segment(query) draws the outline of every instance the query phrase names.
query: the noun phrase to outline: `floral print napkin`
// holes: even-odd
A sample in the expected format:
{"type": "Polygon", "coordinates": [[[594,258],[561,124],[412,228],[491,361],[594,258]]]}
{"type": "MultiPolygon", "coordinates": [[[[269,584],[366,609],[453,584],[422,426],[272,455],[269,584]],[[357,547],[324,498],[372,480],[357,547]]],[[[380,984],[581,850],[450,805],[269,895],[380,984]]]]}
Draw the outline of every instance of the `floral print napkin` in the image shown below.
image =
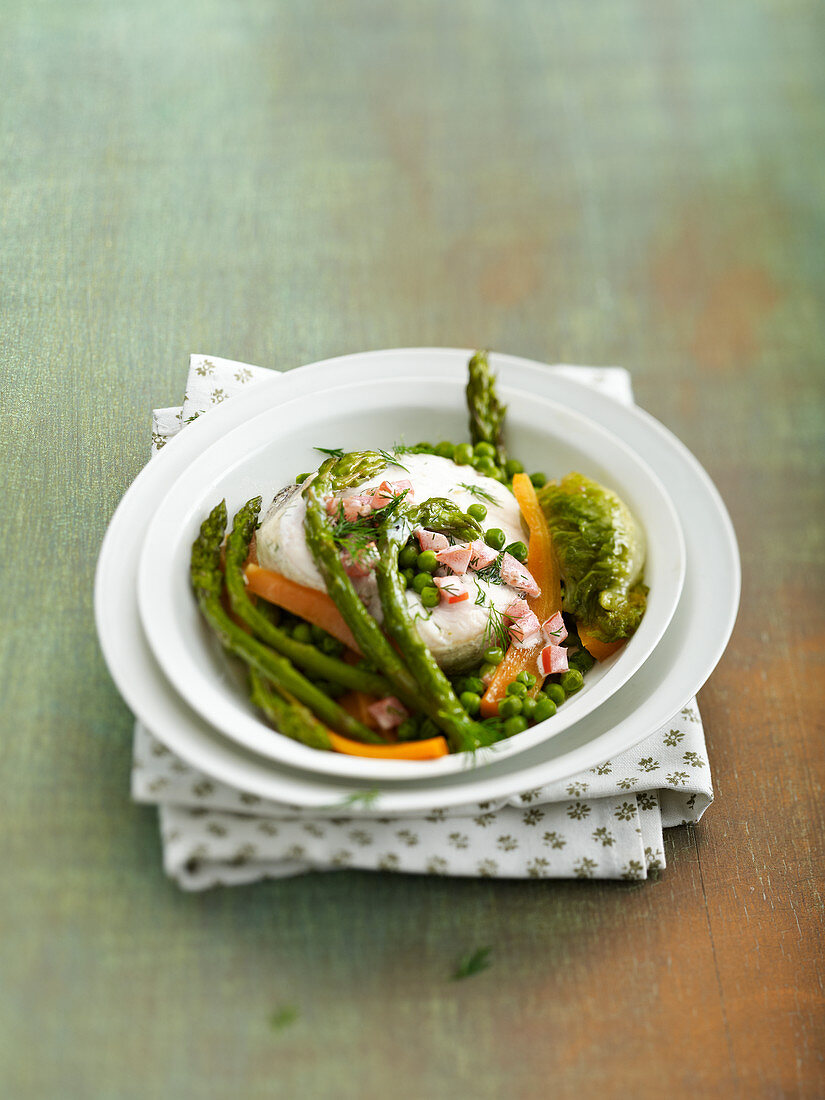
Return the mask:
{"type": "MultiPolygon", "coordinates": [[[[402,817],[376,816],[367,791],[356,813],[352,802],[324,812],[284,806],[225,785],[185,764],[138,722],[135,729],[131,793],[136,801],[158,804],[165,870],[183,889],[194,890],[343,867],[415,873],[510,878],[592,878],[643,879],[664,866],[663,828],[698,821],[713,797],[702,723],[694,700],[670,721],[633,749],[568,780],[513,794],[510,798],[402,817]]],[[[154,453],[188,424],[240,390],[272,375],[268,370],[214,357],[193,355],[182,407],[155,410],[152,437],[154,453]]],[[[633,400],[628,373],[620,368],[558,367],[553,369],[629,403],[633,400]]]]}

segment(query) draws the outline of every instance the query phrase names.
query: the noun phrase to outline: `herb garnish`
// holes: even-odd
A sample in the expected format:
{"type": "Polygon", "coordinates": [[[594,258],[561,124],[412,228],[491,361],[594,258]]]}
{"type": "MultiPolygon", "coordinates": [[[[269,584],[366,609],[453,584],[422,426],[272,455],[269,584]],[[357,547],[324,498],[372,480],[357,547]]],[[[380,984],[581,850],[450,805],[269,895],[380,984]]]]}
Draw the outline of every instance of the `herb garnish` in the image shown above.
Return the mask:
{"type": "Polygon", "coordinates": [[[354,792],[335,805],[333,808],[338,809],[359,805],[365,808],[370,808],[376,803],[380,796],[381,791],[377,788],[367,790],[354,792]]]}
{"type": "Polygon", "coordinates": [[[507,628],[504,621],[504,614],[493,605],[490,605],[490,614],[485,631],[484,640],[487,645],[493,638],[505,651],[509,646],[509,636],[507,628]]]}
{"type": "Polygon", "coordinates": [[[466,483],[458,483],[460,487],[483,502],[497,506],[500,504],[499,500],[482,487],[466,483]]]}
{"type": "Polygon", "coordinates": [[[299,1011],[295,1005],[285,1005],[274,1012],[270,1015],[269,1020],[270,1027],[274,1030],[282,1030],[295,1022],[299,1016],[299,1011]]]}
{"type": "Polygon", "coordinates": [[[476,571],[476,579],[482,580],[492,584],[500,585],[504,585],[501,575],[502,554],[499,554],[493,562],[481,569],[476,571]]]}
{"type": "MultiPolygon", "coordinates": [[[[396,454],[379,448],[376,453],[383,457],[388,465],[395,466],[409,473],[408,468],[398,460],[396,454]]],[[[393,448],[393,452],[397,449],[393,448]]]]}
{"type": "Polygon", "coordinates": [[[344,452],[342,448],[327,448],[316,446],[312,449],[314,449],[331,457],[339,459],[344,457],[344,452]]]}
{"type": "Polygon", "coordinates": [[[387,505],[377,511],[349,520],[345,518],[343,501],[339,500],[332,527],[333,541],[338,548],[346,550],[353,561],[359,561],[364,553],[375,539],[379,527],[392,520],[410,490],[405,489],[391,500],[387,505]]]}
{"type": "Polygon", "coordinates": [[[490,956],[493,947],[487,946],[477,949],[461,958],[452,976],[452,980],[461,980],[475,975],[492,966],[490,956]]]}

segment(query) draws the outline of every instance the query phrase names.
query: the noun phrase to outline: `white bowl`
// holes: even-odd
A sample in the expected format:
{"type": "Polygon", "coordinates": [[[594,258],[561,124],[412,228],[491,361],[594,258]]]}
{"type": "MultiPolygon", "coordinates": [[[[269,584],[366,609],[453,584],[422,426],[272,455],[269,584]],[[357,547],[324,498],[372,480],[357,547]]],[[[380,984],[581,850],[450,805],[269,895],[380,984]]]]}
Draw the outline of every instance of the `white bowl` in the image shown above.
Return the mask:
{"type": "Polygon", "coordinates": [[[189,554],[201,520],[224,497],[230,515],[250,497],[263,494],[265,504],[301,470],[315,468],[319,459],[315,444],[353,449],[388,447],[402,440],[465,438],[466,424],[463,385],[452,380],[425,386],[418,377],[395,377],[331,388],[270,407],[213,444],[178,478],[159,507],[146,534],[138,575],[138,603],[147,639],[164,672],[183,699],[219,731],[250,750],[287,765],[325,774],[371,781],[443,776],[523,752],[575,723],[609,699],[645,661],[660,640],[677,605],[685,574],[685,547],[680,524],[669,497],[649,467],[624,443],[591,420],[538,395],[500,384],[501,395],[508,405],[507,431],[512,451],[531,469],[540,468],[553,477],[575,469],[613,488],[627,503],[644,528],[649,546],[645,577],[650,589],[647,611],[637,632],[616,656],[596,666],[586,677],[584,690],[569,699],[554,717],[486,750],[422,762],[376,760],[315,751],[274,732],[248,701],[245,679],[237,663],[227,658],[201,617],[188,581],[189,554]]]}

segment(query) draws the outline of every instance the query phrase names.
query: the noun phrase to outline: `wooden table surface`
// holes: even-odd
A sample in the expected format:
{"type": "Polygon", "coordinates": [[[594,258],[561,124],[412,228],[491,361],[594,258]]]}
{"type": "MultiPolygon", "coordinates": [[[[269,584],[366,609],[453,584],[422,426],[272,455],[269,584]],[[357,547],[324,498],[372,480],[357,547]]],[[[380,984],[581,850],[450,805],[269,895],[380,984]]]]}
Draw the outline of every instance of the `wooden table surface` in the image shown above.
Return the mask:
{"type": "Polygon", "coordinates": [[[812,0],[518,1],[219,0],[2,0],[0,4],[0,208],[3,628],[0,632],[4,778],[0,812],[0,1083],[8,1098],[286,1097],[823,1096],[822,927],[823,866],[823,461],[825,312],[825,9],[812,0]],[[640,402],[693,448],[729,503],[745,566],[742,612],[726,656],[700,695],[717,797],[700,825],[668,834],[666,872],[648,884],[473,881],[340,872],[186,897],[162,875],[155,811],[128,801],[131,718],[108,677],[92,631],[91,584],[99,541],[116,503],[145,460],[150,407],[177,403],[191,349],[283,368],[358,349],[423,345],[482,345],[546,360],[627,365],[640,402]],[[448,980],[457,955],[480,943],[493,945],[493,968],[461,984],[448,980]],[[273,1031],[268,1017],[285,1003],[300,1010],[293,1026],[273,1031]]]}

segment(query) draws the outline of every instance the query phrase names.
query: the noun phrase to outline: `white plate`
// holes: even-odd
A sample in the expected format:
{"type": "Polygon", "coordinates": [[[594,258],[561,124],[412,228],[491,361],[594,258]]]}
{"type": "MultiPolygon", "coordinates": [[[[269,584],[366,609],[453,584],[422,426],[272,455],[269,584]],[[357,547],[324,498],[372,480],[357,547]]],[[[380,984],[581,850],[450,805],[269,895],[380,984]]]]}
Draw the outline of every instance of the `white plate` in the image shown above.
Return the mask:
{"type": "Polygon", "coordinates": [[[189,558],[201,522],[218,501],[226,499],[230,517],[251,496],[263,493],[266,505],[300,468],[314,469],[319,459],[314,442],[347,449],[388,448],[401,439],[414,442],[424,437],[461,439],[466,431],[465,378],[423,388],[419,377],[392,377],[379,381],[353,382],[274,404],[212,445],[181,475],[163,501],[148,529],[139,567],[138,600],[144,631],[158,662],[181,697],[211,725],[254,752],[291,766],[330,775],[358,778],[371,786],[378,781],[434,777],[480,767],[527,750],[576,723],[603,703],[635,673],[660,640],[678,604],[685,572],[685,547],[678,518],[663,487],[649,467],[612,433],[553,401],[500,383],[498,391],[507,405],[507,438],[529,469],[540,468],[557,477],[574,469],[610,486],[625,500],[645,530],[648,549],[645,576],[650,592],[647,609],[639,629],[622,651],[587,674],[584,689],[567,701],[554,717],[487,750],[422,762],[370,759],[316,751],[274,732],[249,701],[246,679],[226,657],[200,615],[189,581],[189,558]]]}
{"type": "MultiPolygon", "coordinates": [[[[739,603],[740,567],[734,534],[722,500],[699,463],[667,429],[638,408],[625,406],[538,363],[499,354],[492,361],[503,382],[544,394],[614,430],[656,470],[679,513],[688,549],[684,592],[671,624],[650,660],[604,707],[540,747],[480,771],[422,783],[416,780],[383,789],[369,812],[405,813],[499,797],[571,776],[633,746],[666,721],[698,691],[716,665],[728,641],[739,603]]],[[[395,349],[328,360],[258,385],[195,421],[140,473],[115,512],[101,549],[95,585],[95,614],[102,649],[113,679],[133,712],[164,744],[195,767],[238,788],[281,803],[320,808],[343,799],[360,785],[346,780],[330,781],[268,762],[227,741],[184,703],[161,673],[142,634],[136,599],[137,564],[145,527],[173,481],[213,442],[252,416],[277,393],[282,401],[339,383],[413,372],[422,380],[463,377],[470,351],[455,349],[395,349]]]]}

